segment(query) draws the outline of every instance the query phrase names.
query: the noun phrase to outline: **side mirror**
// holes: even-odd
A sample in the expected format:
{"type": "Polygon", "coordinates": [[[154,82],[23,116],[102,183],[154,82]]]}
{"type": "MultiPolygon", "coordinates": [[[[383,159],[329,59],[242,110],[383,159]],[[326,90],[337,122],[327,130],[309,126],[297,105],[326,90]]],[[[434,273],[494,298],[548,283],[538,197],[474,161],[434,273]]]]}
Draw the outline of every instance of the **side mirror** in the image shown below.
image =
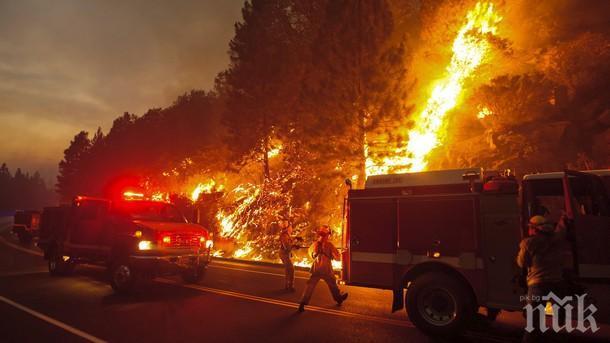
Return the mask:
{"type": "Polygon", "coordinates": [[[352,188],[352,182],[350,178],[346,178],[345,181],[346,186],[351,190],[352,188]]]}

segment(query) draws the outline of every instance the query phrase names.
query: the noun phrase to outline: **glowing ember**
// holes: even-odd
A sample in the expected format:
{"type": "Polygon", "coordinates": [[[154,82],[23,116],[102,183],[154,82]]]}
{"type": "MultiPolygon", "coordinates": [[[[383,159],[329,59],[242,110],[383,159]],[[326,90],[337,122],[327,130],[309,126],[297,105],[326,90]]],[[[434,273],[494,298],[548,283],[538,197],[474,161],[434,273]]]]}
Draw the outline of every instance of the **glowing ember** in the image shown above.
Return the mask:
{"type": "Polygon", "coordinates": [[[169,193],[158,192],[151,194],[151,200],[155,201],[159,201],[168,202],[170,201],[169,193]]]}
{"type": "MultiPolygon", "coordinates": [[[[233,237],[237,228],[237,222],[241,220],[248,207],[256,200],[261,191],[259,186],[252,184],[244,184],[235,188],[231,193],[235,195],[237,207],[232,211],[225,211],[221,210],[215,215],[220,225],[220,234],[224,237],[233,237]]],[[[248,221],[246,217],[243,221],[246,225],[248,221]]]]}
{"type": "Polygon", "coordinates": [[[392,156],[384,158],[380,161],[372,161],[368,153],[368,147],[365,147],[366,163],[366,171],[368,175],[381,174],[392,172],[413,172],[425,170],[428,164],[427,157],[432,150],[440,145],[443,139],[447,112],[455,107],[462,92],[464,83],[474,72],[488,56],[492,46],[489,41],[485,39],[485,35],[496,35],[497,25],[502,18],[494,12],[493,4],[479,2],[467,15],[467,21],[460,29],[453,43],[452,50],[453,54],[450,62],[446,69],[445,76],[436,83],[424,109],[417,118],[415,127],[408,132],[409,141],[406,147],[394,151],[392,156]]]}
{"type": "Polygon", "coordinates": [[[488,108],[487,107],[483,107],[479,112],[477,115],[477,118],[482,119],[494,113],[488,108]]]}
{"type": "Polygon", "coordinates": [[[253,250],[250,244],[248,243],[246,243],[244,247],[241,248],[236,250],[233,254],[233,257],[236,258],[244,258],[248,256],[252,251],[253,250]]]}
{"type": "Polygon", "coordinates": [[[280,145],[274,148],[269,150],[268,153],[268,158],[272,158],[278,156],[283,148],[282,145],[280,145]]]}

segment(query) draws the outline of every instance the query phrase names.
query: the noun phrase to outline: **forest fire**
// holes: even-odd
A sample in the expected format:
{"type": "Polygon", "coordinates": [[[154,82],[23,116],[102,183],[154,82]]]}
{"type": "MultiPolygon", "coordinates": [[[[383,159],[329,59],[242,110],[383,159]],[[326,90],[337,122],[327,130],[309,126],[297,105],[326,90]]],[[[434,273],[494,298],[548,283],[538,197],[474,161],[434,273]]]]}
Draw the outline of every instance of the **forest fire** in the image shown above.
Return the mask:
{"type": "MultiPolygon", "coordinates": [[[[290,221],[295,235],[304,237],[303,248],[314,242],[316,226],[326,224],[333,228],[333,243],[342,248],[342,201],[346,193],[345,180],[348,176],[356,189],[363,186],[366,175],[387,174],[480,166],[487,169],[530,171],[605,168],[609,162],[610,112],[607,101],[610,50],[608,35],[595,27],[574,25],[587,19],[561,17],[576,7],[595,17],[599,14],[576,1],[556,3],[468,1],[380,2],[337,2],[336,6],[288,6],[281,11],[264,6],[250,8],[231,43],[231,65],[218,77],[218,92],[192,91],[179,97],[172,105],[137,116],[124,112],[105,136],[100,130],[91,140],[84,131],[75,136],[60,166],[62,177],[57,185],[61,196],[69,200],[73,192],[101,195],[103,183],[130,172],[147,181],[141,186],[157,199],[175,201],[219,239],[214,256],[277,262],[278,222],[290,221]]],[[[308,266],[305,249],[295,251],[297,265],[308,266]]]]}
{"type": "MultiPolygon", "coordinates": [[[[428,164],[427,157],[430,152],[442,143],[446,128],[447,113],[457,105],[463,90],[465,81],[473,76],[479,65],[489,57],[491,47],[488,38],[496,34],[496,26],[502,18],[495,13],[493,4],[480,2],[467,13],[465,22],[459,29],[452,45],[452,56],[442,78],[433,83],[432,91],[423,109],[415,121],[415,126],[407,133],[409,142],[379,162],[367,157],[366,163],[366,175],[396,172],[409,172],[425,170],[428,164]]],[[[275,262],[279,261],[272,250],[273,243],[264,241],[276,239],[277,232],[270,232],[253,238],[248,232],[249,228],[257,227],[264,230],[282,217],[277,204],[281,207],[290,203],[290,194],[283,191],[278,185],[286,182],[298,171],[277,180],[265,179],[262,183],[237,181],[236,185],[228,191],[223,192],[226,187],[212,179],[206,182],[198,182],[189,193],[192,202],[197,202],[203,193],[222,192],[222,204],[214,215],[218,225],[219,238],[233,242],[230,248],[223,249],[222,244],[216,246],[214,256],[261,261],[265,260],[275,262]]],[[[268,159],[280,159],[284,148],[283,144],[277,140],[266,153],[268,159]]],[[[303,248],[297,255],[295,262],[297,266],[306,267],[312,265],[303,248]]],[[[335,241],[341,237],[341,227],[335,224],[335,241]]],[[[341,261],[334,261],[334,269],[341,269],[341,261]]],[[[187,157],[185,166],[192,165],[192,159],[187,157]]],[[[312,204],[309,200],[304,206],[307,211],[312,204]]],[[[366,153],[368,148],[365,143],[364,149],[366,153]]],[[[289,213],[295,209],[289,208],[289,213]]]]}
{"type": "Polygon", "coordinates": [[[212,179],[205,183],[198,183],[196,187],[192,190],[191,195],[190,197],[193,202],[196,202],[199,198],[202,193],[219,192],[223,190],[225,186],[221,185],[217,185],[215,181],[212,179]]]}
{"type": "Polygon", "coordinates": [[[480,2],[466,15],[467,21],[459,30],[452,46],[453,55],[449,64],[446,68],[445,76],[435,84],[424,109],[415,121],[415,127],[408,132],[408,142],[406,147],[396,150],[394,156],[387,157],[380,162],[367,160],[367,175],[407,172],[415,172],[425,170],[428,164],[427,157],[431,151],[442,143],[445,134],[446,116],[448,112],[456,106],[463,89],[465,80],[472,77],[478,66],[488,57],[491,47],[486,37],[496,35],[497,25],[502,19],[494,10],[493,4],[480,2]]]}

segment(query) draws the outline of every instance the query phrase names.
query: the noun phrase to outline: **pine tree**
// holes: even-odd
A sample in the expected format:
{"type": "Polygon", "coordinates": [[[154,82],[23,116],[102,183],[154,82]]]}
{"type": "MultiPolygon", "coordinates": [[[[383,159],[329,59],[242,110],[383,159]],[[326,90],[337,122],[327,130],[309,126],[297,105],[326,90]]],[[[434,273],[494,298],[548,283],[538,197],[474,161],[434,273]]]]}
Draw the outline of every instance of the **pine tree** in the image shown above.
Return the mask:
{"type": "Polygon", "coordinates": [[[5,162],[0,167],[0,210],[5,209],[9,209],[10,207],[12,191],[12,176],[5,162]]]}
{"type": "Polygon", "coordinates": [[[364,181],[365,153],[364,147],[367,136],[380,127],[383,122],[403,114],[402,102],[405,98],[404,79],[406,73],[405,64],[405,51],[401,39],[394,30],[393,18],[388,4],[385,0],[363,1],[343,1],[329,1],[318,39],[314,43],[311,63],[302,100],[307,109],[307,117],[303,120],[306,124],[309,149],[323,155],[322,161],[335,161],[330,165],[346,166],[344,172],[356,172],[360,180],[364,181]]]}
{"type": "Polygon", "coordinates": [[[227,107],[224,121],[228,128],[232,142],[230,146],[235,157],[240,160],[254,152],[256,158],[261,157],[265,179],[270,177],[268,152],[271,148],[271,137],[279,135],[278,131],[287,131],[287,122],[300,89],[300,76],[303,72],[300,61],[306,40],[301,39],[307,32],[303,25],[303,14],[297,12],[302,6],[295,6],[294,1],[282,0],[265,1],[261,0],[253,0],[245,3],[243,10],[243,22],[236,24],[235,35],[230,44],[230,53],[231,63],[229,69],[220,75],[218,83],[220,89],[227,99],[227,107]]]}
{"type": "Polygon", "coordinates": [[[63,200],[68,200],[79,193],[84,187],[81,178],[85,175],[81,174],[83,167],[82,162],[85,155],[91,146],[91,142],[86,131],[80,131],[71,142],[69,147],[64,152],[64,158],[59,164],[59,172],[57,179],[56,190],[63,200]]]}

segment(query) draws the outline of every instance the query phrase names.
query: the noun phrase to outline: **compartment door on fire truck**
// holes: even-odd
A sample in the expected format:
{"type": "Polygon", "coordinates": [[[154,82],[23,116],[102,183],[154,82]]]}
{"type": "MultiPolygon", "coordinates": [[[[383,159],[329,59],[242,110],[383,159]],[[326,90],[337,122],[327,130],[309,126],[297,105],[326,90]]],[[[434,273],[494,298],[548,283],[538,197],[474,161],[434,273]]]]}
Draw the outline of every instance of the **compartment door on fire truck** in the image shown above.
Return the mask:
{"type": "Polygon", "coordinates": [[[349,283],[358,285],[388,288],[393,286],[393,266],[396,249],[397,215],[397,199],[352,199],[350,203],[350,264],[349,283]]]}
{"type": "Polygon", "coordinates": [[[605,279],[610,280],[610,203],[608,199],[608,192],[602,180],[599,176],[587,173],[568,171],[564,176],[563,181],[566,212],[568,216],[574,220],[573,231],[567,234],[573,240],[575,252],[574,260],[576,264],[577,273],[580,278],[591,279],[605,279]]]}
{"type": "Polygon", "coordinates": [[[485,271],[487,296],[486,305],[493,308],[510,309],[521,309],[522,305],[519,299],[521,289],[514,278],[520,272],[515,262],[519,247],[519,243],[521,238],[519,221],[520,217],[517,194],[484,194],[480,197],[480,207],[482,223],[481,232],[481,244],[482,254],[485,271]]]}

